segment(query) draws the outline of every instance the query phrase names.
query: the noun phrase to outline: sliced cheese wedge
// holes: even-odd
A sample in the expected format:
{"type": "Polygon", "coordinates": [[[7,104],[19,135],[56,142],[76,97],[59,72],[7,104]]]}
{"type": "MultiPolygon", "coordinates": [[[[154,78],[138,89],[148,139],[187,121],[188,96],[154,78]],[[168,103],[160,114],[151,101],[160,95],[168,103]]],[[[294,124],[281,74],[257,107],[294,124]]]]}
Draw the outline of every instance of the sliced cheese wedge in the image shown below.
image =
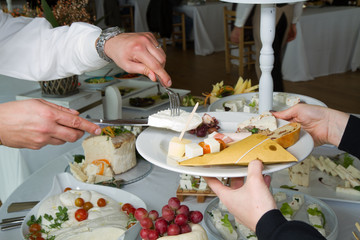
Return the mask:
{"type": "Polygon", "coordinates": [[[266,164],[275,163],[294,162],[298,161],[295,157],[274,141],[261,134],[254,134],[240,141],[233,144],[220,152],[216,153],[212,153],[182,161],[178,164],[186,166],[193,166],[216,165],[248,165],[249,162],[256,159],[260,160],[266,164]]]}

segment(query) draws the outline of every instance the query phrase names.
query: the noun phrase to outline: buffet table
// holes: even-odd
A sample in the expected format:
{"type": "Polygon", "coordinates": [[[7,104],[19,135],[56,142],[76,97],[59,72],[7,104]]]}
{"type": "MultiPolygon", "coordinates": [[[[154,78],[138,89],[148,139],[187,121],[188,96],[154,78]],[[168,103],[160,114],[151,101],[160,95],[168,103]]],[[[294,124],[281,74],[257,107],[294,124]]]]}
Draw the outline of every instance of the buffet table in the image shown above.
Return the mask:
{"type": "MultiPolygon", "coordinates": [[[[67,166],[69,162],[73,160],[73,154],[78,154],[81,149],[78,143],[74,143],[74,149],[55,159],[51,160],[48,157],[44,156],[49,162],[31,176],[20,186],[13,192],[0,209],[0,219],[26,215],[27,211],[11,213],[7,213],[7,208],[12,202],[25,201],[33,201],[41,199],[50,191],[54,175],[63,172],[67,166]]],[[[148,209],[153,209],[159,211],[169,198],[175,196],[179,181],[179,174],[154,166],[152,172],[145,178],[129,185],[125,185],[122,189],[138,196],[144,201],[148,209]]],[[[335,201],[325,201],[334,211],[337,215],[339,226],[339,232],[338,239],[352,239],[352,231],[355,231],[354,223],[360,221],[360,204],[354,203],[335,201]]],[[[190,209],[202,211],[205,215],[204,211],[213,197],[206,198],[205,203],[197,203],[195,197],[187,197],[184,202],[190,209]]],[[[0,232],[0,239],[21,239],[21,230],[19,228],[0,232]]],[[[210,240],[214,240],[218,238],[208,233],[210,240]]]]}
{"type": "Polygon", "coordinates": [[[311,80],[316,77],[345,72],[350,70],[355,71],[360,67],[360,7],[335,7],[314,8],[305,8],[303,13],[297,25],[297,34],[296,39],[288,43],[284,57],[282,66],[283,78],[290,81],[302,81],[311,80]]]}
{"type": "Polygon", "coordinates": [[[224,30],[224,19],[223,10],[225,6],[231,9],[231,3],[213,2],[206,2],[206,4],[200,5],[180,5],[174,9],[180,12],[184,12],[188,16],[193,19],[193,32],[191,37],[193,38],[195,47],[195,55],[208,55],[218,51],[222,51],[225,49],[224,30]]]}

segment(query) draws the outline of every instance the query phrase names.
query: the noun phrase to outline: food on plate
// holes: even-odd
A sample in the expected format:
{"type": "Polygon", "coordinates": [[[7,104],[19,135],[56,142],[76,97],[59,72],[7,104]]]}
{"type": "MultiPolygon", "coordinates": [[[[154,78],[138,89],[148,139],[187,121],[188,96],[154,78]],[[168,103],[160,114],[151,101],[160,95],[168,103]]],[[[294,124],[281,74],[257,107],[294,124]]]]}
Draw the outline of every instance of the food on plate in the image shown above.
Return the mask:
{"type": "Polygon", "coordinates": [[[205,113],[202,117],[202,121],[200,125],[199,125],[195,128],[190,130],[189,133],[194,134],[199,137],[203,137],[207,135],[206,134],[211,133],[215,131],[218,131],[220,128],[218,120],[214,117],[210,116],[210,115],[205,113]]]}
{"type": "Polygon", "coordinates": [[[92,78],[87,81],[87,82],[91,84],[104,83],[107,81],[105,78],[92,78]]]}
{"type": "Polygon", "coordinates": [[[142,75],[140,74],[134,73],[130,73],[125,72],[117,74],[113,77],[117,78],[126,79],[139,77],[142,75]]]}
{"type": "Polygon", "coordinates": [[[30,232],[25,239],[39,239],[35,237],[44,237],[41,239],[62,239],[73,240],[102,239],[112,239],[117,240],[132,224],[136,222],[135,220],[130,218],[121,208],[119,203],[111,198],[98,192],[90,190],[69,190],[62,193],[54,195],[42,201],[36,216],[33,215],[27,223],[30,232]]]}
{"type": "Polygon", "coordinates": [[[129,93],[135,90],[136,90],[136,88],[128,87],[123,87],[122,86],[118,87],[118,88],[120,92],[121,96],[124,96],[129,93]]]}
{"type": "Polygon", "coordinates": [[[301,186],[307,187],[309,186],[310,178],[310,166],[311,162],[310,159],[305,159],[305,160],[293,166],[288,168],[290,181],[294,184],[301,186]]]}
{"type": "MultiPolygon", "coordinates": [[[[220,112],[225,111],[234,112],[238,112],[257,113],[259,108],[259,94],[255,94],[250,98],[252,99],[247,99],[243,97],[239,96],[238,98],[234,98],[223,103],[221,108],[218,108],[214,110],[220,112]]],[[[280,93],[274,93],[273,98],[273,105],[276,110],[287,108],[293,106],[301,101],[300,97],[289,93],[278,92],[280,93]]]]}
{"type": "Polygon", "coordinates": [[[166,109],[168,110],[163,110],[149,116],[148,121],[149,126],[153,127],[164,128],[179,132],[183,131],[183,130],[187,131],[198,127],[202,122],[202,118],[196,113],[195,112],[191,120],[187,126],[188,119],[191,113],[180,109],[180,115],[178,116],[171,116],[171,112],[170,109],[166,109]]]}
{"type": "Polygon", "coordinates": [[[269,138],[275,141],[282,146],[282,147],[287,148],[295,144],[298,140],[300,136],[301,125],[298,123],[292,122],[294,123],[290,123],[278,128],[271,132],[266,134],[269,138]]]}
{"type": "Polygon", "coordinates": [[[140,237],[144,240],[151,240],[155,239],[168,240],[208,240],[207,235],[205,231],[199,223],[203,220],[203,214],[199,211],[192,211],[185,205],[181,205],[180,200],[175,197],[169,199],[167,204],[162,207],[161,215],[155,210],[148,211],[140,208],[136,210],[134,216],[139,221],[142,228],[140,232],[140,237]]]}
{"type": "Polygon", "coordinates": [[[135,143],[135,136],[132,132],[121,127],[107,127],[102,129],[103,133],[99,136],[89,136],[83,141],[82,146],[84,150],[85,157],[84,161],[77,163],[70,163],[70,170],[74,176],[74,177],[83,182],[94,183],[102,182],[111,180],[114,178],[114,174],[119,174],[127,171],[136,166],[137,162],[136,160],[135,143]]]}
{"type": "MultiPolygon", "coordinates": [[[[247,131],[251,130],[255,128],[261,130],[265,130],[273,131],[277,129],[277,121],[275,117],[269,112],[265,112],[265,113],[257,115],[238,124],[237,132],[247,131]]],[[[257,133],[257,132],[258,131],[254,132],[257,133]]]]}
{"type": "Polygon", "coordinates": [[[201,105],[204,104],[204,98],[202,97],[197,97],[190,95],[192,94],[187,94],[189,95],[184,96],[181,101],[181,106],[188,107],[193,107],[195,106],[198,101],[200,106],[201,105]]]}
{"type": "Polygon", "coordinates": [[[326,220],[324,215],[322,211],[321,212],[321,208],[318,204],[314,203],[310,205],[309,205],[307,209],[308,216],[310,225],[311,225],[317,229],[323,236],[326,236],[326,232],[324,228],[325,226],[326,220]]]}
{"type": "Polygon", "coordinates": [[[152,95],[145,97],[139,97],[131,98],[129,99],[129,103],[131,106],[138,107],[148,107],[154,105],[156,101],[160,100],[167,99],[169,98],[167,93],[164,93],[160,94],[152,95]]]}
{"type": "Polygon", "coordinates": [[[192,142],[190,141],[192,140],[184,139],[183,137],[180,141],[179,137],[173,137],[169,143],[168,154],[169,156],[176,157],[182,157],[185,153],[185,145],[192,142]]]}
{"type": "Polygon", "coordinates": [[[219,209],[213,209],[211,212],[211,219],[215,227],[220,233],[223,239],[230,240],[237,240],[238,236],[237,232],[229,220],[229,214],[227,214],[227,213],[223,215],[219,209]]]}
{"type": "Polygon", "coordinates": [[[203,93],[203,95],[207,97],[206,98],[204,102],[204,104],[206,104],[208,99],[210,99],[210,104],[214,102],[220,98],[232,95],[244,93],[252,92],[258,89],[259,85],[257,85],[251,86],[251,81],[252,80],[248,79],[244,81],[242,77],[239,77],[239,78],[235,86],[236,87],[233,87],[229,85],[224,85],[224,82],[222,81],[213,85],[213,89],[212,89],[211,93],[203,93]]]}
{"type": "Polygon", "coordinates": [[[233,144],[221,151],[216,153],[211,153],[179,162],[180,165],[189,166],[217,165],[247,165],[251,161],[255,159],[260,159],[263,163],[268,164],[273,163],[296,162],[297,160],[295,157],[274,141],[261,134],[252,134],[252,135],[244,139],[233,144]]]}

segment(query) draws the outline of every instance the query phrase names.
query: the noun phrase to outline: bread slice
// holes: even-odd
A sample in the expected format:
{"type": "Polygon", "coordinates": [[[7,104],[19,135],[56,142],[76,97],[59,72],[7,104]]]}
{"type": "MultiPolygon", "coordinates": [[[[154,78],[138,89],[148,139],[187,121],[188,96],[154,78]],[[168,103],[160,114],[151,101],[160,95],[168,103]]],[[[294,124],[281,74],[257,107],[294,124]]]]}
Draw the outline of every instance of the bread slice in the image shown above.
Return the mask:
{"type": "Polygon", "coordinates": [[[283,147],[283,148],[287,148],[293,145],[299,140],[300,136],[301,125],[298,123],[294,123],[294,122],[283,126],[269,133],[263,134],[267,136],[272,140],[273,140],[283,147]]]}

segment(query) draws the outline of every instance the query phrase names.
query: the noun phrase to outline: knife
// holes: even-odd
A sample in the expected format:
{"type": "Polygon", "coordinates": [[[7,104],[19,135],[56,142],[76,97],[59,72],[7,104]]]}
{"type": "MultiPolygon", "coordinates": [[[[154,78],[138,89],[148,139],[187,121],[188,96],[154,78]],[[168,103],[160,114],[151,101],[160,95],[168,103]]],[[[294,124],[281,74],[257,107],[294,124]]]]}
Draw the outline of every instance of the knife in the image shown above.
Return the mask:
{"type": "Polygon", "coordinates": [[[10,204],[7,210],[8,213],[22,211],[24,211],[32,209],[39,201],[30,201],[28,202],[15,202],[10,204]]]}
{"type": "Polygon", "coordinates": [[[114,126],[149,126],[148,124],[148,120],[146,119],[118,119],[114,120],[96,119],[86,119],[96,124],[101,127],[114,126]]]}

